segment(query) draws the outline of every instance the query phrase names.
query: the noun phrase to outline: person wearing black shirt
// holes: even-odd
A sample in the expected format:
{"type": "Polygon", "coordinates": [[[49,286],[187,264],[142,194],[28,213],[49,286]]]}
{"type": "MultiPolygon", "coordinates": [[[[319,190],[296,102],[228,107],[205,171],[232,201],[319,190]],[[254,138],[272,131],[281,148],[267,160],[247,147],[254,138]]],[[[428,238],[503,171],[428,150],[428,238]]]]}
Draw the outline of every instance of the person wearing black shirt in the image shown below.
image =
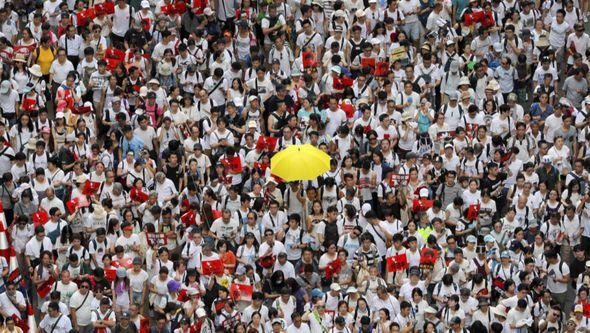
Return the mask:
{"type": "Polygon", "coordinates": [[[148,43],[151,39],[149,32],[145,30],[141,22],[134,21],[133,25],[127,32],[124,37],[125,49],[128,49],[134,47],[142,49],[148,51],[147,47],[148,43]]]}
{"type": "Polygon", "coordinates": [[[171,151],[168,157],[167,164],[163,167],[163,171],[168,179],[170,179],[175,185],[177,189],[183,188],[182,183],[184,177],[183,173],[182,168],[178,162],[179,160],[178,151],[171,151]]]}
{"type": "Polygon", "coordinates": [[[246,132],[245,121],[237,111],[235,103],[231,101],[226,104],[226,118],[228,122],[228,128],[233,134],[237,143],[240,140],[242,135],[246,132]]]}
{"type": "Polygon", "coordinates": [[[574,246],[573,251],[574,257],[570,265],[569,264],[570,270],[570,275],[572,279],[574,288],[576,288],[576,282],[579,275],[585,272],[586,268],[586,264],[587,258],[585,254],[584,248],[581,244],[577,244],[579,245],[574,246]]]}
{"type": "Polygon", "coordinates": [[[134,323],[130,321],[130,314],[127,312],[123,312],[121,316],[114,329],[114,333],[136,333],[139,331],[134,323]]]}
{"type": "Polygon", "coordinates": [[[494,220],[501,218],[503,209],[506,204],[506,195],[503,184],[507,177],[506,173],[500,172],[497,164],[493,162],[489,162],[487,166],[487,174],[482,178],[481,185],[481,190],[487,189],[489,192],[491,197],[496,203],[497,208],[494,220]]]}
{"type": "Polygon", "coordinates": [[[292,97],[288,94],[286,88],[283,84],[276,85],[276,94],[267,99],[264,103],[264,110],[263,117],[265,125],[270,114],[271,114],[277,110],[280,103],[284,103],[288,109],[293,108],[295,104],[292,97]]]}

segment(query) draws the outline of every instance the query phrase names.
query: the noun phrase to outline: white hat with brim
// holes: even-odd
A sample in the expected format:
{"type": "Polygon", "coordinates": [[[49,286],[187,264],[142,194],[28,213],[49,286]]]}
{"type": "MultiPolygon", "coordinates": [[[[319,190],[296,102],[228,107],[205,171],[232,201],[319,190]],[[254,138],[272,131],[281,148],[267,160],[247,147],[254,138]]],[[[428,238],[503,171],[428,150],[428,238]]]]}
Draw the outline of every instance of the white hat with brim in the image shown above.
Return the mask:
{"type": "Polygon", "coordinates": [[[27,143],[26,148],[29,150],[35,150],[36,148],[37,139],[35,138],[30,138],[27,143]]]}
{"type": "Polygon", "coordinates": [[[147,83],[150,84],[155,84],[160,85],[160,82],[156,79],[152,79],[147,83]]]}
{"type": "Polygon", "coordinates": [[[430,306],[428,306],[424,311],[425,313],[432,314],[437,314],[437,310],[434,308],[430,306]]]}
{"type": "Polygon", "coordinates": [[[469,79],[465,76],[463,78],[462,76],[460,80],[459,81],[458,86],[465,85],[470,85],[469,79]]]}
{"type": "Polygon", "coordinates": [[[547,47],[551,44],[549,44],[549,40],[547,36],[545,35],[541,35],[538,39],[536,45],[538,47],[547,47]]]}
{"type": "Polygon", "coordinates": [[[206,311],[202,308],[198,308],[196,311],[196,314],[197,318],[206,317],[207,315],[206,311]]]}
{"type": "Polygon", "coordinates": [[[92,216],[93,218],[98,220],[103,218],[106,216],[106,212],[102,206],[102,205],[97,204],[93,204],[93,206],[92,206],[94,210],[92,214],[92,216]]]}
{"type": "Polygon", "coordinates": [[[0,85],[0,94],[8,94],[11,88],[11,83],[8,81],[3,81],[0,85]]]}
{"type": "Polygon", "coordinates": [[[76,181],[76,183],[85,183],[88,179],[86,175],[84,174],[77,176],[76,181]]]}
{"type": "Polygon", "coordinates": [[[277,183],[273,178],[269,178],[265,183],[265,185],[268,185],[272,183],[272,184],[277,185],[277,183]]]}
{"type": "Polygon", "coordinates": [[[35,64],[28,69],[30,74],[37,77],[42,77],[43,75],[41,71],[41,67],[37,64],[35,64]]]}

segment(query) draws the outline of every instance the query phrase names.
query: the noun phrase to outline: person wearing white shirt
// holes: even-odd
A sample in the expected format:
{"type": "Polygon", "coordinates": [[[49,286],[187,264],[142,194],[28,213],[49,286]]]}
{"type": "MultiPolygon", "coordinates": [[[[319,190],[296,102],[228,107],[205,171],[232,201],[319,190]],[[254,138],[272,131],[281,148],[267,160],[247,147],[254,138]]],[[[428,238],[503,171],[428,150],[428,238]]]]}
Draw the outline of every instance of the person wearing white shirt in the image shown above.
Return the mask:
{"type": "Polygon", "coordinates": [[[506,319],[507,325],[504,325],[505,331],[509,333],[514,333],[521,332],[522,329],[526,331],[526,327],[530,327],[532,324],[532,317],[530,316],[530,312],[526,311],[527,307],[527,303],[526,299],[520,299],[518,302],[516,307],[511,309],[508,313],[506,319]]]}
{"type": "Polygon", "coordinates": [[[570,270],[568,265],[564,262],[560,260],[555,252],[550,251],[544,255],[547,262],[545,268],[547,272],[547,289],[551,292],[553,300],[563,308],[564,308],[567,301],[567,286],[570,280],[570,270]]]}
{"type": "Polygon", "coordinates": [[[110,300],[106,297],[99,301],[100,303],[99,309],[93,309],[91,313],[91,318],[92,326],[95,330],[100,329],[106,333],[110,333],[112,328],[116,326],[115,313],[110,307],[110,300]]]}
{"type": "Polygon", "coordinates": [[[120,48],[123,46],[124,41],[124,37],[131,25],[131,21],[133,20],[133,10],[131,6],[127,4],[125,0],[118,0],[115,9],[114,13],[112,17],[112,32],[111,39],[114,46],[120,48]]]}
{"type": "Polygon", "coordinates": [[[0,294],[0,313],[6,318],[10,317],[15,316],[21,319],[21,313],[26,310],[27,306],[26,300],[23,295],[20,291],[16,290],[16,286],[13,281],[6,284],[6,291],[0,294]]]}
{"type": "Polygon", "coordinates": [[[92,307],[91,305],[94,299],[93,293],[89,290],[90,286],[90,281],[85,281],[80,284],[80,289],[73,293],[69,301],[70,311],[72,319],[73,326],[77,329],[86,329],[86,333],[92,328],[91,313],[92,307]]]}
{"type": "Polygon", "coordinates": [[[288,223],[288,219],[286,213],[280,210],[279,209],[279,205],[277,201],[270,202],[269,211],[263,215],[261,222],[264,230],[268,230],[269,229],[273,231],[273,233],[277,233],[282,232],[284,226],[288,223]]]}
{"type": "Polygon", "coordinates": [[[154,189],[158,194],[158,202],[163,205],[179,195],[175,185],[173,181],[167,178],[163,172],[159,172],[155,174],[154,189]]]}
{"type": "Polygon", "coordinates": [[[273,272],[279,271],[279,270],[283,272],[284,274],[285,279],[291,278],[295,278],[297,277],[293,264],[287,260],[287,256],[286,253],[280,253],[277,258],[275,262],[273,272]]]}
{"type": "Polygon", "coordinates": [[[72,63],[72,62],[68,60],[66,51],[65,49],[61,49],[57,51],[57,59],[52,62],[50,69],[50,82],[47,84],[51,85],[52,91],[57,91],[57,87],[58,87],[66,80],[68,73],[75,70],[75,68],[72,63]]]}
{"type": "Polygon", "coordinates": [[[53,246],[51,240],[45,236],[45,228],[42,226],[40,226],[35,229],[35,237],[31,238],[27,243],[25,247],[25,253],[27,262],[29,267],[35,267],[31,263],[39,260],[42,252],[47,251],[53,251],[53,246]]]}
{"type": "Polygon", "coordinates": [[[81,36],[76,33],[76,27],[71,25],[67,27],[66,33],[61,36],[58,42],[58,46],[66,50],[67,57],[72,63],[76,68],[80,60],[80,49],[83,41],[81,36]]]}
{"type": "Polygon", "coordinates": [[[68,333],[72,330],[72,325],[70,320],[67,314],[60,313],[60,307],[58,302],[51,302],[48,306],[47,314],[39,324],[39,329],[44,333],[68,333]]]}
{"type": "Polygon", "coordinates": [[[291,316],[292,324],[287,327],[286,333],[311,333],[310,326],[306,323],[302,322],[300,313],[294,312],[293,312],[291,316]]]}

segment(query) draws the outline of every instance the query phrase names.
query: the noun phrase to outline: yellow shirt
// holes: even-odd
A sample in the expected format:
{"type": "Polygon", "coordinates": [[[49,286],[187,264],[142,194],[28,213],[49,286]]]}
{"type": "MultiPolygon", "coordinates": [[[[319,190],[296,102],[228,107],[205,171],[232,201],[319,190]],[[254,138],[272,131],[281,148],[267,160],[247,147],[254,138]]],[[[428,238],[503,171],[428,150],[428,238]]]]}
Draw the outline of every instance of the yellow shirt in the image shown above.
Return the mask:
{"type": "Polygon", "coordinates": [[[44,49],[46,48],[40,47],[39,47],[36,52],[37,52],[37,58],[36,63],[41,67],[41,71],[43,75],[49,75],[51,65],[55,58],[55,52],[50,48],[44,49]]]}

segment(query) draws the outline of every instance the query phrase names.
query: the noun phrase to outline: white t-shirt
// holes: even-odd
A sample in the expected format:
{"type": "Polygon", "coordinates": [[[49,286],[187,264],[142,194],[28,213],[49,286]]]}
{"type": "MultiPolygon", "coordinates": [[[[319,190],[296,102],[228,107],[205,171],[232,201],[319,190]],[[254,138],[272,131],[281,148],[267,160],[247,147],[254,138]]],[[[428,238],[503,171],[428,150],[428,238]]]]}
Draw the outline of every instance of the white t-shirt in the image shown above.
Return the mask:
{"type": "Polygon", "coordinates": [[[553,48],[558,49],[562,48],[565,44],[566,40],[566,32],[570,29],[570,25],[565,21],[560,24],[558,23],[556,18],[554,18],[551,24],[549,39],[550,44],[553,48]]]}
{"type": "Polygon", "coordinates": [[[127,270],[127,277],[129,278],[131,291],[139,293],[143,291],[144,285],[147,281],[149,277],[147,272],[146,271],[142,269],[139,273],[135,274],[132,269],[127,270]]]}
{"type": "MultiPolygon", "coordinates": [[[[115,320],[115,312],[110,309],[105,313],[103,313],[98,309],[93,309],[91,313],[91,321],[94,322],[100,320],[116,321],[115,320]]],[[[110,333],[111,329],[107,327],[103,332],[110,333]]]]}
{"type": "Polygon", "coordinates": [[[558,282],[553,279],[562,279],[565,275],[569,275],[570,271],[569,267],[565,262],[561,263],[558,262],[557,264],[552,264],[547,267],[547,272],[548,276],[547,283],[547,289],[552,293],[565,293],[567,290],[567,283],[558,282]]]}
{"type": "Polygon", "coordinates": [[[71,296],[69,304],[70,304],[70,309],[74,309],[81,308],[76,311],[77,323],[80,326],[86,326],[91,324],[91,312],[92,308],[91,305],[94,298],[93,294],[90,290],[87,298],[86,295],[83,295],[78,291],[71,296]]]}

